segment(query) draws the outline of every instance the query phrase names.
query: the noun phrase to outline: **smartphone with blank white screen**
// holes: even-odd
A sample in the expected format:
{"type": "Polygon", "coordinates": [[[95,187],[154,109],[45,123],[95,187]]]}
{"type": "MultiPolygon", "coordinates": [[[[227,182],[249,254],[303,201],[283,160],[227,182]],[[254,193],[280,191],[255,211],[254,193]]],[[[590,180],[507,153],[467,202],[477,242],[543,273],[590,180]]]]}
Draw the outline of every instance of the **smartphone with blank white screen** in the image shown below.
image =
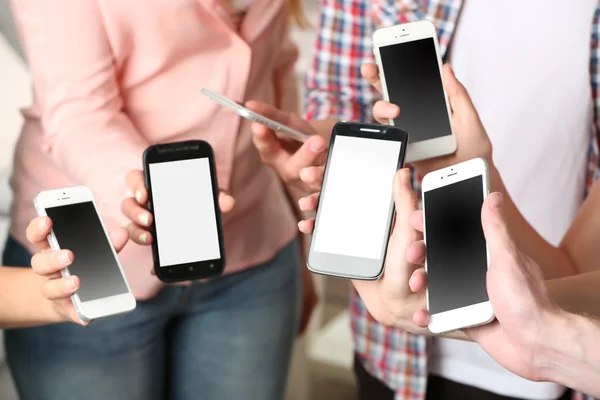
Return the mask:
{"type": "Polygon", "coordinates": [[[380,80],[385,100],[400,106],[400,115],[389,123],[394,126],[402,127],[410,133],[410,141],[407,151],[406,162],[413,162],[454,153],[458,147],[452,130],[450,109],[448,100],[442,84],[440,51],[435,26],[431,22],[425,20],[378,29],[374,32],[373,39],[375,57],[380,73],[380,80]]]}
{"type": "Polygon", "coordinates": [[[394,205],[392,193],[394,175],[403,166],[408,136],[405,130],[394,127],[368,124],[340,122],[334,126],[330,142],[330,149],[325,167],[323,184],[315,218],[315,226],[311,241],[307,263],[310,270],[315,273],[355,279],[376,279],[382,273],[394,214],[394,205]]]}
{"type": "Polygon", "coordinates": [[[426,174],[422,181],[424,228],[424,238],[427,249],[426,266],[428,278],[427,302],[430,315],[429,330],[434,333],[443,333],[469,327],[482,325],[490,322],[495,318],[487,292],[486,279],[489,262],[487,246],[481,223],[481,213],[484,200],[489,193],[488,167],[484,159],[478,158],[426,174]]]}
{"type": "Polygon", "coordinates": [[[274,120],[270,119],[248,109],[241,104],[238,103],[208,89],[204,88],[200,91],[210,99],[229,109],[240,116],[253,122],[259,123],[269,128],[290,138],[303,143],[311,136],[301,132],[300,132],[284,125],[274,120]]]}
{"type": "Polygon", "coordinates": [[[39,216],[48,216],[52,221],[52,231],[48,237],[49,244],[53,250],[66,249],[71,250],[74,256],[73,264],[61,271],[62,276],[77,275],[80,280],[80,289],[70,297],[79,318],[86,323],[97,319],[126,313],[136,308],[136,302],[120,264],[115,250],[99,215],[91,189],[84,186],[66,188],[44,191],[39,193],[34,200],[34,205],[39,216]]]}
{"type": "Polygon", "coordinates": [[[197,140],[153,145],[146,150],[143,157],[146,186],[148,190],[148,210],[153,214],[153,222],[150,229],[153,236],[152,247],[155,273],[158,278],[166,282],[177,282],[216,277],[223,273],[225,266],[225,254],[220,211],[218,201],[219,191],[212,147],[206,142],[197,140]]]}

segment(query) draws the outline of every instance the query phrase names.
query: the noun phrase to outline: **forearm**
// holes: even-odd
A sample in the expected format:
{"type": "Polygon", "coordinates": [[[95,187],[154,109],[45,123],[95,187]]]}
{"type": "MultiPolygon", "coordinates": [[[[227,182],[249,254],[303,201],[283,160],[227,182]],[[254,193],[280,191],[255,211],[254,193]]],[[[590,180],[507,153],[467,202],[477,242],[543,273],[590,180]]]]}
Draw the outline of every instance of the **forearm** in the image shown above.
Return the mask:
{"type": "Polygon", "coordinates": [[[546,279],[560,278],[578,273],[577,268],[564,250],[549,243],[530,225],[518,209],[509,194],[498,171],[491,161],[489,167],[491,190],[502,193],[504,197],[504,208],[507,221],[517,247],[524,253],[531,257],[541,268],[546,279]]]}
{"type": "Polygon", "coordinates": [[[561,311],[560,316],[557,316],[554,326],[547,330],[549,337],[544,340],[547,344],[538,361],[541,374],[544,380],[556,382],[595,397],[600,397],[600,348],[597,344],[600,337],[600,321],[592,317],[588,317],[561,311]]]}
{"type": "Polygon", "coordinates": [[[57,317],[53,314],[50,302],[42,295],[42,288],[43,278],[33,273],[31,269],[27,268],[7,267],[0,267],[0,328],[15,328],[36,326],[55,322],[59,322],[57,317]]]}
{"type": "Polygon", "coordinates": [[[564,278],[545,281],[551,298],[562,308],[572,313],[591,315],[595,317],[600,317],[600,278],[600,271],[597,271],[564,278]]]}

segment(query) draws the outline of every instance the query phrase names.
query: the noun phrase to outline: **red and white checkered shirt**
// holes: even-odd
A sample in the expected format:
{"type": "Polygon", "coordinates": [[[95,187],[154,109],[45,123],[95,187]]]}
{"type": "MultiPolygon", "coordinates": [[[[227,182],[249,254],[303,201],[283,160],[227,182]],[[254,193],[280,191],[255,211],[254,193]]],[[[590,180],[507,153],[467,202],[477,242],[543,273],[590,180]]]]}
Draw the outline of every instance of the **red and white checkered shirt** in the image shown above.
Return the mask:
{"type": "MultiPolygon", "coordinates": [[[[361,64],[374,62],[371,37],[377,27],[424,19],[431,20],[436,25],[442,54],[445,58],[464,0],[322,0],[320,27],[311,68],[307,76],[306,118],[310,120],[333,118],[352,121],[372,121],[372,108],[379,95],[360,75],[361,64]]],[[[421,400],[425,397],[427,378],[426,338],[379,324],[370,315],[358,295],[353,292],[351,303],[351,324],[356,352],[367,370],[394,390],[398,399],[421,400]]],[[[590,134],[590,153],[581,156],[589,157],[588,188],[600,175],[598,164],[598,135],[600,124],[600,40],[600,1],[592,23],[590,70],[590,81],[593,97],[593,130],[590,134]]],[[[419,177],[413,175],[413,183],[416,191],[420,192],[419,177]]],[[[592,399],[580,393],[575,393],[574,400],[592,399]]]]}

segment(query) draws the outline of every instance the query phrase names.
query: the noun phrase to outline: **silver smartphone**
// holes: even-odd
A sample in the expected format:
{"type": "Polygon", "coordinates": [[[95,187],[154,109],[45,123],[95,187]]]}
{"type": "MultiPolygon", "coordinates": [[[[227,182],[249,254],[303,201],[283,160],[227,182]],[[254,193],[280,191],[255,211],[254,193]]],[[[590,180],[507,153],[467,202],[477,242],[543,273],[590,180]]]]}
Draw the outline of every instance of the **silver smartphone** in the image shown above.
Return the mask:
{"type": "Polygon", "coordinates": [[[242,105],[208,89],[204,88],[200,91],[210,99],[229,109],[242,117],[251,121],[259,123],[273,130],[300,142],[304,142],[311,136],[286,126],[252,111],[246,108],[242,105]]]}
{"type": "Polygon", "coordinates": [[[105,227],[99,215],[91,190],[84,186],[41,191],[33,201],[39,216],[48,216],[52,221],[52,231],[48,237],[52,250],[69,249],[74,253],[74,262],[68,267],[61,271],[62,276],[77,275],[81,281],[81,286],[71,299],[80,319],[86,323],[101,318],[123,314],[135,309],[136,302],[105,227]]]}

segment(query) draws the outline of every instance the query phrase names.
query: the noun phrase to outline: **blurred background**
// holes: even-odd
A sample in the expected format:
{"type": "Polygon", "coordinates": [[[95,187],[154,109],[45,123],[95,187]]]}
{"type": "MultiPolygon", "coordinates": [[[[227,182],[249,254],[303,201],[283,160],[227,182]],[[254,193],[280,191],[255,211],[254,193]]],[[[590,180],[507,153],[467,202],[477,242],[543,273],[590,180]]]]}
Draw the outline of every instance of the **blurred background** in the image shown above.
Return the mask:
{"type": "MultiPolygon", "coordinates": [[[[355,399],[352,369],[352,347],[347,308],[348,304],[349,282],[345,280],[315,276],[320,298],[320,303],[313,317],[312,324],[305,336],[297,341],[292,368],[289,379],[287,400],[316,400],[355,399]]],[[[19,109],[31,103],[31,90],[27,67],[22,55],[9,11],[8,0],[0,0],[0,252],[5,242],[8,224],[8,209],[10,205],[10,189],[8,183],[11,171],[13,150],[21,128],[22,120],[19,109]]],[[[299,85],[302,90],[304,76],[311,60],[314,39],[318,22],[319,0],[304,0],[305,11],[312,25],[309,29],[301,31],[296,29],[293,34],[294,38],[300,49],[300,59],[297,65],[299,85]]],[[[18,400],[11,383],[9,372],[4,360],[3,344],[0,348],[0,400],[18,400]]]]}

